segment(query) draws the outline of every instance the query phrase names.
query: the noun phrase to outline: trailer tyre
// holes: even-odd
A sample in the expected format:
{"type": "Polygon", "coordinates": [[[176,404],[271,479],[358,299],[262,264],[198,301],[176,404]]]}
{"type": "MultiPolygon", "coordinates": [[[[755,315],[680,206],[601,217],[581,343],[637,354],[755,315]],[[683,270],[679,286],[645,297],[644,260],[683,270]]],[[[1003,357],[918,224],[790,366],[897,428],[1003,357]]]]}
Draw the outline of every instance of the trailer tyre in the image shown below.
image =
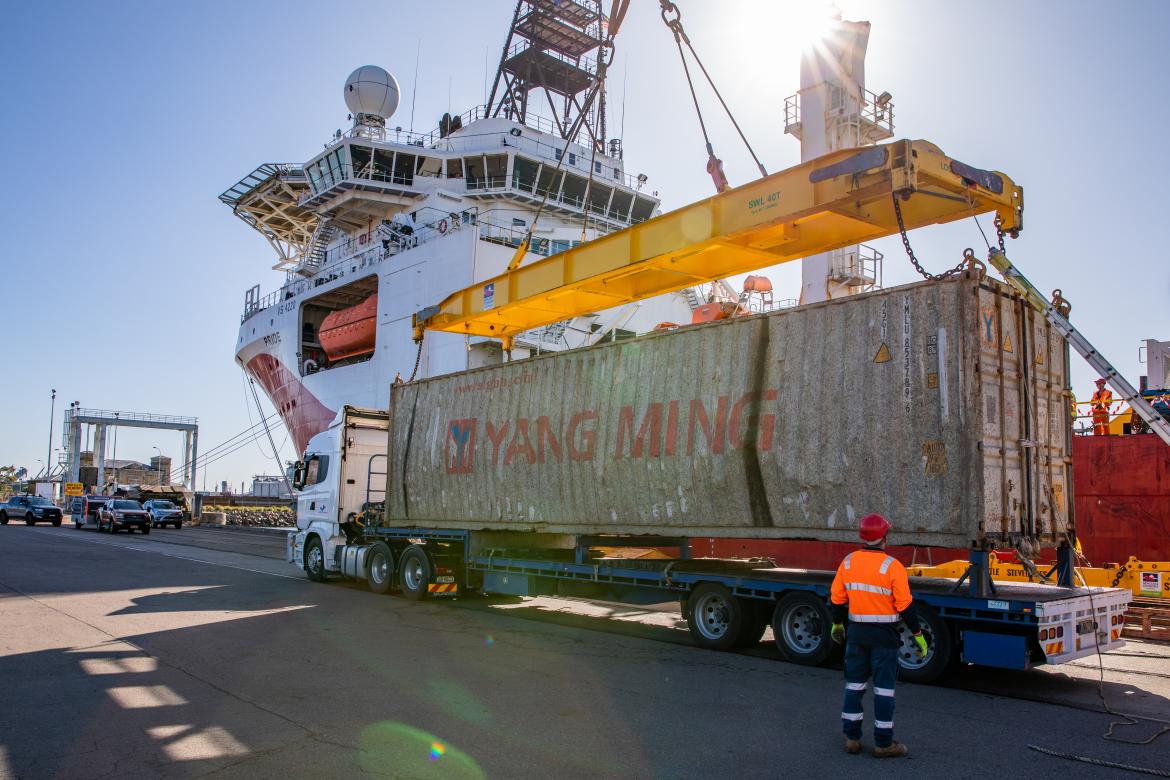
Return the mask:
{"type": "Polygon", "coordinates": [[[691,592],[686,601],[688,626],[693,639],[697,645],[706,649],[725,651],[735,648],[744,634],[746,616],[743,602],[732,595],[728,588],[718,583],[701,583],[691,592]]]}
{"type": "Polygon", "coordinates": [[[388,545],[383,542],[377,542],[371,548],[367,557],[367,583],[370,590],[378,594],[386,594],[391,590],[395,575],[393,555],[388,545]]]}
{"type": "Polygon", "coordinates": [[[783,597],[777,604],[772,617],[772,624],[775,643],[782,657],[787,661],[804,665],[816,665],[826,662],[833,652],[834,645],[830,637],[831,616],[823,598],[810,593],[794,592],[783,597]]]}
{"type": "Polygon", "coordinates": [[[917,683],[930,683],[942,678],[950,671],[954,658],[954,644],[949,627],[934,608],[926,604],[916,603],[920,627],[928,643],[928,652],[926,658],[919,658],[911,632],[904,623],[899,623],[898,628],[901,643],[898,650],[899,679],[917,683]]]}
{"type": "Polygon", "coordinates": [[[410,545],[403,553],[400,560],[399,571],[400,586],[403,594],[410,599],[419,600],[426,598],[429,592],[429,585],[433,576],[432,568],[426,552],[420,545],[410,545]]]}
{"type": "Polygon", "coordinates": [[[326,574],[323,547],[318,537],[312,536],[306,544],[304,552],[304,568],[309,579],[315,582],[325,582],[326,574]]]}

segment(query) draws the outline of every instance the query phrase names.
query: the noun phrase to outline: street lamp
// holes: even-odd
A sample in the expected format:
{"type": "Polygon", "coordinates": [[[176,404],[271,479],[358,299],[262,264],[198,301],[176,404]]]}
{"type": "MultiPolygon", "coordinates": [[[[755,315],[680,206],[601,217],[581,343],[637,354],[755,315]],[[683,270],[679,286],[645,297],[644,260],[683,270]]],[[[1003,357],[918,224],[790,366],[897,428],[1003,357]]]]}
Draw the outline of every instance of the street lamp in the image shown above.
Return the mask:
{"type": "MultiPolygon", "coordinates": [[[[55,388],[51,390],[51,410],[49,432],[49,439],[46,460],[46,464],[51,464],[53,430],[53,422],[55,410],[55,405],[56,391],[55,388]]],[[[48,469],[49,465],[46,465],[46,469],[48,469]]],[[[48,475],[46,472],[46,478],[48,475]]]]}

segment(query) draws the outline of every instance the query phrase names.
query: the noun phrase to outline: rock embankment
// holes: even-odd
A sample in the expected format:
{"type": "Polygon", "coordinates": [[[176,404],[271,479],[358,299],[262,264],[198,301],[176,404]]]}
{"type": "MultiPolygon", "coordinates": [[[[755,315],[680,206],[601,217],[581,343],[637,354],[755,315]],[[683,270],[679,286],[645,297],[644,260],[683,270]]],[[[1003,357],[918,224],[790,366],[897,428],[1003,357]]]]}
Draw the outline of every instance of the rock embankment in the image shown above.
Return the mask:
{"type": "Polygon", "coordinates": [[[295,527],[295,515],[292,509],[288,507],[248,507],[236,506],[211,505],[202,507],[204,512],[222,512],[226,517],[226,525],[256,527],[295,527]]]}

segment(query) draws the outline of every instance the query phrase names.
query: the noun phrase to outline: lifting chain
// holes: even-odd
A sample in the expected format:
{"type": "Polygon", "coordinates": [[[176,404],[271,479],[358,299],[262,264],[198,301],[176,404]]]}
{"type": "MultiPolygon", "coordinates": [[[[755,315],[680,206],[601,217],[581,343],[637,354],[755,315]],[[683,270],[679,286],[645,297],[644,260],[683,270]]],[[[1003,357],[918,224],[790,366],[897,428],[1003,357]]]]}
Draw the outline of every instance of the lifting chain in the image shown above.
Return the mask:
{"type": "Polygon", "coordinates": [[[420,337],[418,340],[418,346],[415,363],[410,378],[406,381],[409,383],[414,381],[415,379],[420,365],[424,338],[420,337]]]}
{"type": "MultiPolygon", "coordinates": [[[[899,192],[892,195],[894,209],[902,242],[908,257],[914,267],[923,278],[933,281],[937,281],[949,278],[963,272],[970,264],[970,260],[974,256],[972,251],[970,259],[966,251],[964,257],[956,266],[940,274],[932,274],[925,269],[918,260],[911,246],[904,223],[900,202],[899,192]]],[[[1002,232],[1000,241],[1002,247],[1002,232]]]]}

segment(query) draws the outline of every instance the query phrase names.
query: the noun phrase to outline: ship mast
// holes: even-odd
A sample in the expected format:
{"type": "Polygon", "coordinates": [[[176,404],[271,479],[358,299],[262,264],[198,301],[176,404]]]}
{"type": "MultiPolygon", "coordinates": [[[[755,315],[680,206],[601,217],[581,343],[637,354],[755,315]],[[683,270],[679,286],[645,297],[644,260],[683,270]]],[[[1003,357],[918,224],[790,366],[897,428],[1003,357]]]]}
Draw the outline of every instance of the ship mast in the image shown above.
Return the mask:
{"type": "Polygon", "coordinates": [[[599,92],[591,107],[585,98],[589,89],[597,85],[598,65],[607,36],[608,18],[602,13],[601,0],[518,0],[488,101],[487,116],[504,117],[526,125],[533,93],[542,92],[551,112],[556,135],[604,153],[606,136],[604,84],[599,86],[599,92]]]}

